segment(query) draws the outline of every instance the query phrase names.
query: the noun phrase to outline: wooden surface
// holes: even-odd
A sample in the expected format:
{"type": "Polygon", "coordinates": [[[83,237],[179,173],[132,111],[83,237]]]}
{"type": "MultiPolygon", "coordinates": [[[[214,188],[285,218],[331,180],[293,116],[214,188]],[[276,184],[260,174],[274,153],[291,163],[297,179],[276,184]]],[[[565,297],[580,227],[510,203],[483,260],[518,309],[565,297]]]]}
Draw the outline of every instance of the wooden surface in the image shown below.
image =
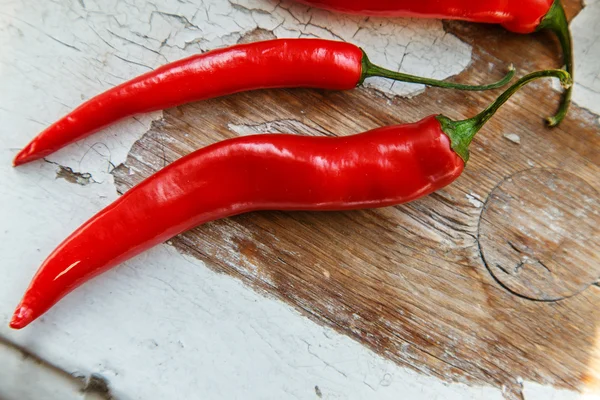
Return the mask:
{"type": "MultiPolygon", "coordinates": [[[[522,379],[573,389],[598,384],[600,375],[593,351],[600,339],[600,288],[594,284],[600,277],[600,215],[600,129],[593,115],[575,106],[560,128],[546,129],[541,120],[555,110],[559,97],[548,81],[537,81],[518,93],[479,134],[472,146],[471,160],[463,176],[451,186],[424,199],[399,207],[353,212],[307,213],[259,212],[210,223],[172,239],[171,243],[180,250],[202,260],[216,270],[237,277],[263,293],[282,299],[314,319],[356,339],[394,362],[447,380],[491,384],[504,388],[508,398],[519,398],[522,379]]],[[[438,112],[457,119],[473,116],[500,92],[470,93],[430,89],[411,99],[389,99],[372,90],[361,88],[346,93],[313,90],[277,90],[246,93],[170,109],[133,148],[126,162],[113,171],[120,194],[167,164],[201,147],[229,137],[256,132],[282,132],[317,135],[347,135],[389,124],[411,122],[438,112]]],[[[492,81],[505,72],[501,67],[512,62],[520,73],[560,65],[552,34],[514,35],[498,27],[453,22],[444,24],[447,30],[473,46],[473,64],[455,80],[472,83],[492,81]]],[[[567,1],[567,11],[571,17],[581,8],[575,1],[567,1]]]]}

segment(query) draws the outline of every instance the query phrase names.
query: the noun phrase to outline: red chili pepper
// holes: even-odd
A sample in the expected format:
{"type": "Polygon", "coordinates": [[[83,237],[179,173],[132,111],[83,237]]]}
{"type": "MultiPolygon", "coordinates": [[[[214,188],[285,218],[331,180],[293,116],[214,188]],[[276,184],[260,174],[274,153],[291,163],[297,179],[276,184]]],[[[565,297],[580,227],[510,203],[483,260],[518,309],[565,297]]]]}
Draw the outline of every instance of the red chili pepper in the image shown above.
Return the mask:
{"type": "Polygon", "coordinates": [[[379,76],[406,82],[427,84],[433,86],[466,90],[484,90],[498,88],[509,82],[513,75],[512,71],[501,81],[490,85],[472,86],[428,79],[391,71],[372,64],[364,52],[358,47],[348,43],[318,39],[279,39],[267,41],[238,45],[197,55],[168,64],[115,87],[91,99],[43,131],[16,155],[13,162],[15,166],[39,159],[75,141],[83,138],[119,120],[136,114],[173,107],[184,103],[216,97],[244,91],[267,88],[298,87],[319,88],[333,90],[345,90],[354,88],[369,77],[379,76]]]}
{"type": "Polygon", "coordinates": [[[134,187],[75,231],[44,261],[27,290],[10,323],[13,328],[23,328],[71,291],[93,277],[157,244],[205,222],[256,210],[345,210],[391,206],[419,198],[446,186],[460,176],[468,159],[468,147],[474,136],[508,98],[525,84],[541,77],[559,77],[565,86],[571,83],[569,74],[561,69],[534,73],[522,78],[479,115],[465,121],[453,121],[441,115],[428,117],[417,123],[386,127],[347,137],[308,137],[280,134],[257,135],[230,139],[208,146],[176,161],[134,187]]]}
{"type": "MultiPolygon", "coordinates": [[[[553,30],[561,43],[566,70],[573,76],[574,70],[572,50],[572,41],[566,16],[560,0],[412,0],[296,0],[302,3],[315,7],[352,14],[382,16],[448,19],[468,21],[472,22],[500,24],[509,31],[526,34],[545,29],[553,30]]],[[[556,115],[548,119],[550,126],[556,126],[565,118],[571,101],[572,89],[567,89],[565,93],[560,107],[556,115]]]]}

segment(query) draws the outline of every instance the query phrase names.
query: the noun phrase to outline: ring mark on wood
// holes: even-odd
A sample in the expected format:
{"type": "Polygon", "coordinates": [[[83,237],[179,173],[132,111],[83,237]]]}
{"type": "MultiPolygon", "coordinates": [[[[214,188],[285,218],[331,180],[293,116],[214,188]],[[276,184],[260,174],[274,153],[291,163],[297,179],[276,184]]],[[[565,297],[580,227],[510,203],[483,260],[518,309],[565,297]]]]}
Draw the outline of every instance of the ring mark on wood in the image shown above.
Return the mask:
{"type": "Polygon", "coordinates": [[[598,281],[600,274],[600,197],[595,189],[582,179],[571,173],[556,169],[541,169],[537,168],[519,172],[507,178],[494,188],[485,204],[480,218],[478,241],[485,264],[498,282],[512,293],[531,300],[556,301],[576,295],[598,281]]]}

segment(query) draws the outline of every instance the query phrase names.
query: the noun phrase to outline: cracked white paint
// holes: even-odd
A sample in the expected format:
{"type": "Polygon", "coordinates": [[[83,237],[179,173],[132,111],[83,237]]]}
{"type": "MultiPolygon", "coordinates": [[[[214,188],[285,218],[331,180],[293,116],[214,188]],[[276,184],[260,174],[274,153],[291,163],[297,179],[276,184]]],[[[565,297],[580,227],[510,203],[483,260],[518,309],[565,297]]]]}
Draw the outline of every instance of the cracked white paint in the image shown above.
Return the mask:
{"type": "MultiPolygon", "coordinates": [[[[196,53],[236,43],[243,35],[257,28],[271,30],[276,37],[317,37],[351,41],[363,47],[374,61],[390,68],[441,79],[460,73],[470,62],[471,48],[451,35],[445,34],[440,21],[393,20],[340,16],[321,10],[311,10],[295,3],[266,0],[145,1],[116,1],[64,0],[43,5],[33,0],[14,2],[5,2],[0,9],[0,44],[3,54],[0,66],[3,79],[3,96],[0,100],[0,114],[15,130],[9,134],[11,148],[20,148],[40,130],[88,98],[108,88],[165,63],[196,53]]],[[[123,162],[131,145],[148,127],[150,120],[160,115],[156,113],[128,120],[73,145],[48,159],[77,170],[104,175],[111,165],[123,162]]],[[[412,94],[422,89],[421,85],[395,83],[382,79],[370,79],[367,84],[391,94],[412,94]]]]}
{"type": "MultiPolygon", "coordinates": [[[[442,79],[461,72],[470,62],[470,48],[442,30],[440,21],[393,20],[340,16],[287,2],[268,0],[166,0],[159,2],[140,0],[58,0],[51,2],[30,0],[0,1],[0,119],[3,125],[0,146],[0,254],[0,333],[72,373],[99,373],[108,379],[118,399],[166,398],[176,392],[179,398],[287,398],[314,399],[319,391],[324,399],[351,398],[500,399],[501,390],[443,383],[436,378],[420,375],[383,359],[351,340],[307,320],[281,302],[265,298],[227,276],[215,274],[197,260],[182,256],[170,246],[162,245],[101,276],[71,294],[41,320],[22,331],[10,331],[7,326],[12,310],[41,261],[70,232],[117,197],[110,169],[124,161],[132,145],[160,113],[130,119],[52,155],[48,160],[76,170],[91,173],[96,183],[81,187],[56,178],[56,165],[39,161],[15,170],[9,166],[13,155],[37,132],[91,96],[157,66],[197,52],[235,43],[245,34],[257,28],[271,31],[278,37],[318,37],[350,40],[364,47],[374,61],[390,68],[442,79]]],[[[370,84],[394,94],[416,93],[421,87],[374,80],[370,84]]],[[[22,385],[34,384],[24,374],[22,385]]],[[[8,400],[12,394],[1,393],[8,400]]]]}

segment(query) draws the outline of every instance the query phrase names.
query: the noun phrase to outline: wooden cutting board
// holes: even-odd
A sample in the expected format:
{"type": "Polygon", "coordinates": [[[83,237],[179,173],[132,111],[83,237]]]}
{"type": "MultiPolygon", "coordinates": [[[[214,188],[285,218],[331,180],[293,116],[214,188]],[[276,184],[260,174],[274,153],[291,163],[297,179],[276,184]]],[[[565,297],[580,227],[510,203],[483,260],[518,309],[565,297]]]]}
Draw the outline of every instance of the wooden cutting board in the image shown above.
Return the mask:
{"type": "MultiPolygon", "coordinates": [[[[521,379],[572,389],[600,385],[600,288],[600,134],[597,117],[575,106],[560,128],[547,129],[541,119],[554,113],[560,97],[548,81],[536,81],[516,95],[479,134],[472,146],[471,159],[463,176],[455,184],[426,198],[406,205],[368,211],[313,213],[260,212],[209,223],[170,240],[177,249],[198,258],[216,270],[236,277],[259,291],[289,303],[315,321],[331,326],[397,363],[447,380],[504,387],[508,398],[520,398],[521,379]]],[[[113,170],[120,194],[167,164],[203,146],[239,135],[264,132],[343,136],[385,125],[416,121],[428,115],[442,113],[456,120],[473,116],[501,92],[470,93],[429,88],[414,98],[387,98],[374,90],[360,88],[346,93],[314,90],[273,90],[245,93],[170,109],[132,149],[126,163],[113,170]]],[[[446,30],[473,46],[472,65],[454,80],[467,83],[483,83],[499,78],[505,65],[514,64],[520,75],[535,70],[561,66],[558,45],[552,34],[546,32],[525,36],[510,33],[498,27],[448,21],[446,30]]],[[[577,1],[565,1],[570,18],[581,9],[577,1]]],[[[245,41],[267,38],[266,32],[255,31],[245,41]]]]}

